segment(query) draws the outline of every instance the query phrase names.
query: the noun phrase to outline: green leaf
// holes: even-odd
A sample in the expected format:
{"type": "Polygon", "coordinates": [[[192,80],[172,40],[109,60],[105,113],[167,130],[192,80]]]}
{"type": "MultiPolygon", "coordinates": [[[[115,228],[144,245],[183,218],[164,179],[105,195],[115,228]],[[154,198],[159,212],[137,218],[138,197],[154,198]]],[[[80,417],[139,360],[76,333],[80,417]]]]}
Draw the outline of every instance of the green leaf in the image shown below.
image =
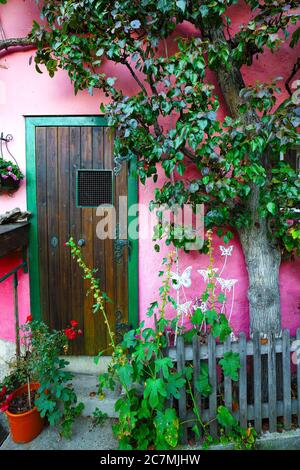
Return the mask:
{"type": "Polygon", "coordinates": [[[225,376],[229,376],[232,380],[237,381],[238,379],[238,370],[240,367],[240,359],[239,354],[235,352],[230,351],[225,353],[223,358],[219,361],[219,363],[222,367],[225,376]]]}
{"type": "Polygon", "coordinates": [[[219,424],[223,427],[231,427],[236,425],[237,424],[236,420],[232,415],[228,409],[224,406],[219,406],[217,410],[217,420],[219,424]]]}
{"type": "Polygon", "coordinates": [[[217,320],[218,316],[217,311],[213,309],[211,310],[207,310],[205,313],[206,318],[209,325],[213,325],[213,323],[217,320]]]}
{"type": "Polygon", "coordinates": [[[160,358],[155,360],[155,370],[157,375],[160,371],[162,371],[163,377],[167,380],[170,374],[170,373],[169,369],[173,367],[173,363],[170,357],[163,357],[165,358],[160,358]]]}
{"type": "Polygon", "coordinates": [[[183,12],[186,10],[186,0],[176,0],[176,4],[179,9],[183,12]]]}
{"type": "Polygon", "coordinates": [[[208,366],[206,363],[202,363],[200,371],[200,375],[197,379],[195,383],[195,386],[199,393],[205,397],[209,396],[211,392],[211,385],[209,384],[208,371],[208,366]]]}
{"type": "Polygon", "coordinates": [[[182,163],[184,162],[179,162],[177,166],[177,171],[182,177],[184,173],[184,172],[186,168],[184,164],[182,163]]]}
{"type": "Polygon", "coordinates": [[[131,330],[125,333],[123,338],[122,345],[124,348],[128,348],[133,347],[136,345],[137,341],[135,337],[136,333],[136,330],[131,330]]]}
{"type": "Polygon", "coordinates": [[[274,202],[269,202],[266,207],[267,207],[267,210],[273,215],[275,214],[276,206],[274,202]]]}
{"type": "Polygon", "coordinates": [[[174,372],[176,373],[173,373],[169,376],[168,381],[166,385],[167,395],[167,397],[173,396],[174,398],[179,399],[180,397],[180,389],[184,386],[186,382],[184,378],[185,377],[182,377],[180,373],[174,372]]]}
{"type": "Polygon", "coordinates": [[[179,433],[179,420],[177,416],[176,410],[173,408],[168,408],[164,411],[158,411],[156,416],[154,420],[154,424],[159,440],[165,440],[168,445],[173,448],[177,446],[178,441],[179,433]]]}
{"type": "Polygon", "coordinates": [[[132,365],[128,363],[118,369],[118,373],[120,380],[121,384],[127,388],[132,382],[132,378],[133,370],[132,365]]]}
{"type": "Polygon", "coordinates": [[[191,318],[191,323],[194,325],[200,325],[202,322],[204,318],[204,315],[200,308],[197,308],[194,312],[191,318]]]}
{"type": "Polygon", "coordinates": [[[205,5],[201,5],[199,8],[199,10],[202,16],[203,17],[207,16],[207,15],[209,12],[209,8],[205,5]]]}
{"type": "Polygon", "coordinates": [[[158,378],[160,379],[147,379],[146,384],[146,386],[144,392],[144,398],[148,398],[150,406],[150,407],[154,409],[158,406],[160,399],[159,395],[162,397],[166,397],[167,393],[165,384],[162,379],[158,378]]]}
{"type": "Polygon", "coordinates": [[[196,423],[192,428],[192,430],[195,434],[198,439],[199,439],[201,435],[200,434],[199,428],[198,427],[196,423]]]}
{"type": "Polygon", "coordinates": [[[154,309],[157,308],[158,308],[158,303],[159,302],[155,301],[151,303],[147,311],[146,315],[149,317],[153,316],[154,312],[154,309]]]}
{"type": "Polygon", "coordinates": [[[218,302],[222,303],[226,301],[226,297],[224,293],[221,292],[221,294],[220,292],[217,298],[218,302]]]}

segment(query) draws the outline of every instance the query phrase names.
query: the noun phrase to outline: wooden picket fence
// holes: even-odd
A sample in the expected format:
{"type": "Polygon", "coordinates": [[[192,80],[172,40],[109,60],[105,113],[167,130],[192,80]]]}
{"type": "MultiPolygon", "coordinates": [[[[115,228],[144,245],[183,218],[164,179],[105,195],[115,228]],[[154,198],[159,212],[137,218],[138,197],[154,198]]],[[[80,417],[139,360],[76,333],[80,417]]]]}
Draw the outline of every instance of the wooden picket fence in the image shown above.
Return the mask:
{"type": "MultiPolygon", "coordinates": [[[[300,360],[291,362],[291,355],[300,345],[300,327],[295,338],[291,338],[288,330],[284,330],[281,338],[275,338],[272,334],[266,340],[261,340],[258,334],[254,334],[252,340],[247,342],[244,333],[239,334],[238,341],[231,342],[229,337],[224,344],[218,344],[212,335],[208,335],[206,343],[201,343],[198,336],[194,336],[192,345],[185,345],[183,337],[178,336],[176,347],[170,347],[167,353],[177,365],[177,370],[181,371],[188,363],[193,364],[194,376],[193,394],[202,420],[209,423],[210,434],[216,438],[218,434],[218,424],[216,420],[217,407],[222,403],[231,411],[242,427],[247,427],[251,421],[259,434],[262,430],[262,420],[268,420],[268,427],[270,432],[276,432],[279,418],[282,426],[285,430],[291,429],[293,415],[297,420],[297,424],[300,428],[300,360]],[[240,361],[239,378],[237,382],[233,382],[230,377],[223,377],[217,364],[227,350],[239,353],[240,361]],[[201,366],[205,361],[208,366],[208,374],[211,387],[211,393],[208,398],[201,397],[195,386],[195,382],[201,371],[201,366]],[[266,398],[263,399],[262,389],[266,398]],[[293,366],[293,362],[299,362],[293,366]],[[294,341],[299,339],[299,343],[294,341]]],[[[185,387],[181,391],[181,396],[177,404],[180,418],[182,422],[186,422],[183,427],[183,443],[187,442],[188,428],[195,424],[195,417],[185,387]]]]}

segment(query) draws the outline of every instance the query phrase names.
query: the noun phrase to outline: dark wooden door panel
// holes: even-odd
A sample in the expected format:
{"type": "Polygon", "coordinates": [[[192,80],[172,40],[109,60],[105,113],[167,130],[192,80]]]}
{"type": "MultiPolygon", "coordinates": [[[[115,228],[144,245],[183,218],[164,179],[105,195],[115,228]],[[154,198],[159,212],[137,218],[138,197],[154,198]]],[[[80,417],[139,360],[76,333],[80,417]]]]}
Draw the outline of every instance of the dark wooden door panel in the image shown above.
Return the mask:
{"type": "MultiPolygon", "coordinates": [[[[39,265],[42,315],[45,321],[53,328],[62,329],[72,319],[77,319],[85,334],[72,344],[72,353],[92,355],[105,348],[109,354],[109,346],[104,323],[99,313],[92,314],[93,297],[85,295],[89,284],[82,280],[81,272],[64,245],[71,235],[77,241],[82,238],[85,242],[82,250],[87,264],[96,268],[101,287],[112,301],[107,303],[107,316],[114,331],[116,322],[128,323],[128,294],[127,267],[128,253],[125,247],[123,257],[117,264],[114,260],[114,241],[109,239],[99,240],[96,234],[96,226],[99,220],[96,214],[96,208],[77,208],[76,203],[76,170],[81,169],[113,169],[113,147],[114,137],[112,129],[103,127],[62,127],[36,127],[37,202],[39,258],[39,265]]],[[[114,190],[114,200],[118,210],[118,196],[127,196],[127,171],[124,166],[120,175],[115,179],[114,190]]]]}

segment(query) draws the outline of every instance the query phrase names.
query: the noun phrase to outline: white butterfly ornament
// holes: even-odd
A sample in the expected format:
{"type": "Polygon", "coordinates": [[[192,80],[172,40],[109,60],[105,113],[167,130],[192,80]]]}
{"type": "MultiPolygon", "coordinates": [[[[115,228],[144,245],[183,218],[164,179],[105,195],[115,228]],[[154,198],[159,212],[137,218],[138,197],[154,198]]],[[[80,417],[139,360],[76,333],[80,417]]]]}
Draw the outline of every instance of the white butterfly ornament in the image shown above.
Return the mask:
{"type": "Polygon", "coordinates": [[[229,279],[217,278],[217,280],[221,286],[222,290],[230,292],[232,287],[239,281],[236,279],[229,279]]]}
{"type": "Polygon", "coordinates": [[[177,310],[179,315],[185,315],[189,312],[190,308],[190,307],[192,303],[191,301],[188,301],[183,304],[178,304],[177,306],[177,310]]]}
{"type": "Polygon", "coordinates": [[[221,252],[221,256],[231,256],[233,249],[233,245],[229,246],[230,247],[225,247],[221,245],[219,247],[221,252]]]}
{"type": "Polygon", "coordinates": [[[175,290],[179,290],[181,286],[182,287],[186,287],[187,288],[191,286],[191,282],[190,275],[191,277],[192,266],[188,266],[181,275],[174,272],[171,272],[172,286],[175,290]]]}
{"type": "MultiPolygon", "coordinates": [[[[211,271],[212,270],[206,269],[199,269],[201,270],[197,270],[197,271],[203,278],[206,283],[209,279],[209,275],[211,271]]],[[[217,274],[218,268],[213,268],[212,271],[215,276],[216,272],[217,274]]]]}

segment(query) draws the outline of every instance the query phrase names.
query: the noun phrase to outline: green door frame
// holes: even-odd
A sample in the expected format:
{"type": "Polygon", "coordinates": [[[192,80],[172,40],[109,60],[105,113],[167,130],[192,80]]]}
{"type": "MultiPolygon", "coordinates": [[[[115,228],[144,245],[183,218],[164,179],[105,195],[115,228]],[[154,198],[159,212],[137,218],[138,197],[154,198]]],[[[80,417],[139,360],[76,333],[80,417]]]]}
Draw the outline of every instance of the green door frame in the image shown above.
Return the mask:
{"type": "MultiPolygon", "coordinates": [[[[30,295],[31,313],[35,319],[41,319],[40,288],[39,263],[38,260],[38,225],[36,191],[36,166],[35,143],[35,127],[58,126],[107,126],[107,119],[103,116],[38,116],[36,117],[25,117],[26,131],[26,179],[27,201],[28,210],[32,213],[29,235],[30,295]]],[[[131,245],[130,255],[128,258],[128,322],[132,327],[136,327],[138,323],[138,240],[129,238],[131,245]]],[[[136,172],[136,163],[130,165],[130,169],[128,177],[128,207],[138,202],[138,182],[136,172]]],[[[135,216],[128,216],[128,226],[133,218],[135,216]]]]}

